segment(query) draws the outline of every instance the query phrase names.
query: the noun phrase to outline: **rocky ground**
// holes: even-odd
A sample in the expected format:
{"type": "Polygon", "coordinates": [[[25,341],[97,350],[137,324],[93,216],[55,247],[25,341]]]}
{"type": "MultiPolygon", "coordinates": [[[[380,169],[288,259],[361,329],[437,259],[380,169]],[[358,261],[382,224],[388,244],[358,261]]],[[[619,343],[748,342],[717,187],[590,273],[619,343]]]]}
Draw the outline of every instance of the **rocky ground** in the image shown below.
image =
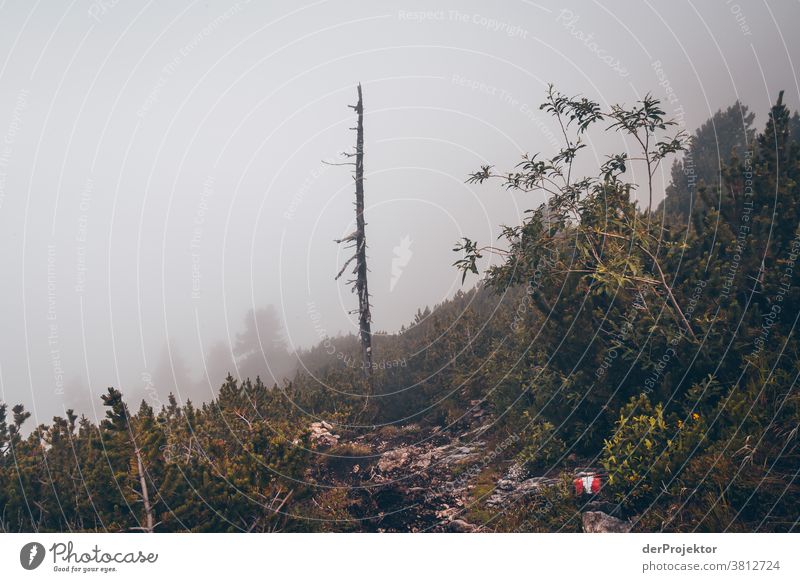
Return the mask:
{"type": "MultiPolygon", "coordinates": [[[[488,438],[492,424],[492,417],[477,405],[468,422],[445,430],[440,427],[422,428],[414,424],[378,428],[365,434],[349,435],[324,422],[313,423],[310,428],[313,444],[324,460],[314,478],[319,483],[346,491],[349,514],[358,516],[357,529],[361,531],[392,532],[469,532],[492,531],[491,527],[478,523],[469,523],[470,508],[481,507],[492,513],[498,513],[526,496],[536,494],[560,481],[562,475],[531,476],[502,453],[513,444],[513,438],[497,442],[488,438]]],[[[601,501],[592,501],[581,515],[584,531],[628,531],[631,525],[599,510],[604,508],[601,501]]],[[[570,475],[576,477],[600,473],[596,468],[578,466],[570,475]]]]}

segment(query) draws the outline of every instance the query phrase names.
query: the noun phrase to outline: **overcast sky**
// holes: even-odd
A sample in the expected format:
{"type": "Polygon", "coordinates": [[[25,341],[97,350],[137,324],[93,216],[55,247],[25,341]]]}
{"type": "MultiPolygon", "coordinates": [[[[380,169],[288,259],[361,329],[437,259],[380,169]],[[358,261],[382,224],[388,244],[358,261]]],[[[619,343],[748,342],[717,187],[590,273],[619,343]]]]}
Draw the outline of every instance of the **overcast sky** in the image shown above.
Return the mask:
{"type": "MultiPolygon", "coordinates": [[[[740,99],[756,111],[758,127],[781,88],[791,108],[797,109],[800,5],[797,1],[773,2],[472,2],[226,2],[40,1],[1,1],[0,7],[0,400],[32,407],[36,424],[72,405],[101,413],[96,395],[112,384],[130,393],[167,392],[190,382],[205,395],[222,381],[205,356],[231,350],[250,310],[274,305],[290,346],[308,346],[323,336],[354,331],[356,297],[333,277],[346,257],[332,240],[353,231],[353,182],[346,168],[324,166],[354,144],[352,110],[357,82],[363,83],[366,114],[366,214],[375,330],[394,331],[413,318],[416,308],[441,302],[461,287],[451,247],[462,235],[489,241],[540,199],[505,193],[499,187],[465,185],[466,175],[488,161],[509,168],[523,152],[554,151],[553,127],[537,108],[549,81],[566,93],[583,93],[605,104],[634,101],[648,91],[673,100],[666,107],[692,131],[715,111],[740,99]]],[[[592,142],[588,157],[599,159],[626,144],[606,138],[592,142]]]]}

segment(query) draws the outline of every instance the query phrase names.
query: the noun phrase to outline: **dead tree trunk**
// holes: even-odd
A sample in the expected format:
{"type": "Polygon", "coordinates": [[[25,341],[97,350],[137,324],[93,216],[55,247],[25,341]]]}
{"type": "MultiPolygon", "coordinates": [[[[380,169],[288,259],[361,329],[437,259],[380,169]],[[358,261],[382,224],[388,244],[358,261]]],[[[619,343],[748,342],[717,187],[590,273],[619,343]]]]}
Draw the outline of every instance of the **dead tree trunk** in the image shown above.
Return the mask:
{"type": "Polygon", "coordinates": [[[357,88],[358,92],[358,101],[356,105],[348,106],[355,110],[357,116],[356,133],[356,148],[354,153],[345,153],[345,157],[354,157],[355,159],[356,228],[355,232],[336,243],[353,242],[354,255],[348,259],[335,279],[340,277],[349,264],[354,260],[356,264],[352,272],[356,278],[347,282],[354,284],[353,291],[357,294],[359,302],[358,312],[359,316],[359,333],[362,352],[362,365],[369,394],[372,390],[371,381],[372,375],[371,317],[367,276],[368,272],[366,256],[366,243],[364,209],[364,142],[362,89],[360,83],[357,88]]]}
{"type": "Polygon", "coordinates": [[[366,376],[371,378],[372,362],[371,331],[371,317],[367,277],[366,244],[364,212],[364,189],[363,184],[364,162],[363,106],[361,85],[358,84],[358,102],[356,106],[357,119],[356,162],[355,178],[356,188],[356,225],[357,269],[356,288],[359,300],[359,330],[362,348],[362,358],[366,376]]]}
{"type": "Polygon", "coordinates": [[[150,501],[148,488],[144,471],[144,465],[142,460],[141,451],[134,445],[134,450],[137,462],[137,466],[140,482],[141,494],[145,511],[146,526],[143,530],[149,533],[153,533],[155,525],[152,507],[150,501]]]}

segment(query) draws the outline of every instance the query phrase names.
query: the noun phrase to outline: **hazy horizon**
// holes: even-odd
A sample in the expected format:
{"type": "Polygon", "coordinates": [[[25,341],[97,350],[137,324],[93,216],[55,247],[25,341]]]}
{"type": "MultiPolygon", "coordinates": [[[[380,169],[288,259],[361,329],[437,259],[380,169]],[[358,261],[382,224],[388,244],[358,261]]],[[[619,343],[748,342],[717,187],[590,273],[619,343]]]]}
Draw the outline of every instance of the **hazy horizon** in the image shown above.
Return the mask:
{"type": "MultiPolygon", "coordinates": [[[[495,6],[477,2],[336,3],[185,2],[163,5],[89,1],[70,4],[3,2],[0,12],[0,213],[3,262],[0,356],[0,400],[30,409],[34,426],[69,408],[103,416],[98,395],[111,385],[128,394],[209,398],[236,356],[245,376],[260,372],[266,353],[284,369],[286,356],[273,340],[281,336],[289,353],[312,346],[323,337],[354,332],[356,299],[344,281],[333,281],[347,254],[332,241],[353,230],[352,179],[347,168],[324,165],[353,147],[352,110],[357,82],[364,86],[367,231],[374,331],[395,332],[417,312],[476,284],[453,268],[453,243],[463,236],[490,241],[542,199],[464,183],[468,174],[486,162],[508,169],[526,152],[553,152],[556,127],[538,109],[548,82],[567,94],[583,93],[605,105],[634,101],[651,90],[689,133],[737,99],[754,111],[758,129],[781,89],[791,110],[799,109],[800,93],[793,58],[800,56],[797,39],[781,31],[798,17],[799,4],[748,6],[722,1],[700,5],[678,2],[665,6],[611,2],[580,7],[522,1],[495,6]]],[[[621,137],[588,143],[596,159],[626,147],[621,137]]],[[[659,201],[669,180],[669,165],[658,176],[659,201]]]]}

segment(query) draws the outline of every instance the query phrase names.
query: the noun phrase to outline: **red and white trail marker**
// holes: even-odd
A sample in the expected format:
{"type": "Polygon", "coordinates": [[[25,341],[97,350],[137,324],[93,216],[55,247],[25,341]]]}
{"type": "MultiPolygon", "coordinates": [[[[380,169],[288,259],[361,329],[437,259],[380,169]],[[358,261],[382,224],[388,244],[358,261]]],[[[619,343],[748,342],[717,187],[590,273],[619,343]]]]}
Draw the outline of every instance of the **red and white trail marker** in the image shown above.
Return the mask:
{"type": "Polygon", "coordinates": [[[598,475],[588,475],[586,476],[579,477],[574,480],[575,494],[578,496],[585,494],[595,494],[599,492],[601,487],[601,477],[598,475]]]}

